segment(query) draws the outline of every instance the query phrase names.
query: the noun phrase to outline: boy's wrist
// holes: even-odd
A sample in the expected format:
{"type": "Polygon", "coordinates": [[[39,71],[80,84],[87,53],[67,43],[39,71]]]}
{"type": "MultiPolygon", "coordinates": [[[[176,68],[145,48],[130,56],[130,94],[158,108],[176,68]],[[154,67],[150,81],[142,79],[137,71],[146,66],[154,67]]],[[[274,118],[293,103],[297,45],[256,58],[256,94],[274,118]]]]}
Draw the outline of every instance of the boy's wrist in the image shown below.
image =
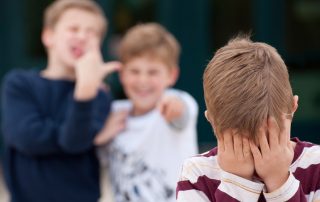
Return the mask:
{"type": "Polygon", "coordinates": [[[295,195],[295,194],[298,190],[300,186],[300,183],[294,176],[291,172],[289,172],[289,176],[287,180],[279,187],[271,192],[268,190],[264,190],[263,194],[267,201],[287,201],[295,195]]]}
{"type": "Polygon", "coordinates": [[[279,177],[279,176],[268,179],[265,179],[264,181],[266,188],[268,192],[274,192],[272,191],[276,190],[284,184],[285,184],[285,183],[288,179],[290,174],[288,170],[288,172],[286,174],[279,177]]]}
{"type": "Polygon", "coordinates": [[[95,98],[98,92],[98,90],[99,86],[91,83],[92,84],[89,84],[77,83],[75,88],[74,97],[76,100],[80,101],[89,100],[95,98]]]}

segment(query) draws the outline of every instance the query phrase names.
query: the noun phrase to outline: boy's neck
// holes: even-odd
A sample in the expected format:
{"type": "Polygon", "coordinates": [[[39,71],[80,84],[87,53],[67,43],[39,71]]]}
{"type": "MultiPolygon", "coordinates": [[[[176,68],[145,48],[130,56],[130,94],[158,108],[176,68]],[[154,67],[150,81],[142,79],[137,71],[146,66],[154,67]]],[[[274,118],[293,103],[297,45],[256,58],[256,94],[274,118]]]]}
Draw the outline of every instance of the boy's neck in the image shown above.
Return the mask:
{"type": "Polygon", "coordinates": [[[140,116],[144,115],[148,113],[154,109],[154,107],[149,109],[141,109],[134,106],[133,107],[131,113],[132,116],[140,116]]]}
{"type": "Polygon", "coordinates": [[[69,80],[74,81],[75,79],[75,73],[74,68],[70,67],[65,67],[52,65],[48,64],[48,65],[41,73],[42,76],[46,78],[53,79],[58,79],[69,80]]]}

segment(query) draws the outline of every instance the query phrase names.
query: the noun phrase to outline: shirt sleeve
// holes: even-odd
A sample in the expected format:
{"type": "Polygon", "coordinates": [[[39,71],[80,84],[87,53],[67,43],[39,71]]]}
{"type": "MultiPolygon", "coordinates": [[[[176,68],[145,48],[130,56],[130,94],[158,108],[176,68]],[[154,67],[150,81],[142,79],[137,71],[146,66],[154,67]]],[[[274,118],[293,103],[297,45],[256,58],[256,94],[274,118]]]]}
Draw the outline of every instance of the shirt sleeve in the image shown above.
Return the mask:
{"type": "Polygon", "coordinates": [[[233,174],[226,172],[221,170],[221,182],[218,188],[219,192],[217,192],[216,197],[219,198],[225,197],[225,195],[229,195],[230,196],[238,201],[246,201],[250,202],[250,201],[254,202],[258,201],[259,197],[263,190],[264,184],[257,182],[251,181],[233,174]]]}
{"type": "Polygon", "coordinates": [[[93,101],[81,102],[73,101],[66,111],[66,118],[61,125],[51,118],[40,112],[39,107],[35,101],[35,99],[30,92],[30,86],[27,85],[25,78],[17,77],[17,74],[9,74],[4,81],[2,95],[2,115],[3,133],[5,144],[27,155],[44,155],[64,152],[71,153],[77,153],[85,151],[92,148],[92,140],[100,125],[103,120],[93,120],[93,101]]]}
{"type": "Polygon", "coordinates": [[[307,200],[304,193],[299,181],[295,178],[293,174],[290,172],[289,178],[287,180],[281,187],[274,191],[269,193],[264,192],[264,196],[265,196],[267,202],[281,202],[285,201],[292,202],[306,202],[307,200]]]}
{"type": "Polygon", "coordinates": [[[184,164],[180,178],[177,184],[176,193],[177,202],[196,202],[194,201],[201,202],[212,202],[216,201],[215,198],[211,198],[210,196],[210,192],[206,184],[204,181],[203,177],[196,177],[195,173],[194,172],[190,170],[188,165],[184,164]],[[190,172],[187,172],[188,169],[190,172]]]}

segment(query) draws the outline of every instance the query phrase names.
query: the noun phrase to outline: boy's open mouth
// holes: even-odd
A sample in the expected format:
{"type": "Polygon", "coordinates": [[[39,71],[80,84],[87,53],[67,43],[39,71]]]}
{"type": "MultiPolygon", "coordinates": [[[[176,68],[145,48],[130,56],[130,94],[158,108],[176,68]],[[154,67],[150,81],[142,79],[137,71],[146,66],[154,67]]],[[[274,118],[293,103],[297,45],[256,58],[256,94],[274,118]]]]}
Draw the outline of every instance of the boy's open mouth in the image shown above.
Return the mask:
{"type": "Polygon", "coordinates": [[[70,48],[72,49],[71,50],[72,54],[75,58],[79,58],[84,54],[84,50],[83,49],[79,47],[74,46],[70,48]]]}

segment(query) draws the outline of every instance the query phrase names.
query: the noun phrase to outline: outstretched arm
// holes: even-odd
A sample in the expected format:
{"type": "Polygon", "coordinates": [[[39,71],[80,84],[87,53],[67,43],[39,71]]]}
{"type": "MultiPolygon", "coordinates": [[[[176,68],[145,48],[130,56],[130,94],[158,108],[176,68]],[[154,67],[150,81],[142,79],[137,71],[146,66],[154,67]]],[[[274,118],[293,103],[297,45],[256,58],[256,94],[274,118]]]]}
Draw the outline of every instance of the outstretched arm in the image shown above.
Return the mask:
{"type": "Polygon", "coordinates": [[[175,89],[170,89],[165,91],[165,93],[162,98],[158,103],[157,107],[160,112],[169,124],[174,128],[180,130],[185,128],[188,124],[190,120],[191,119],[196,118],[198,114],[198,106],[196,102],[192,96],[185,92],[175,89]]]}

